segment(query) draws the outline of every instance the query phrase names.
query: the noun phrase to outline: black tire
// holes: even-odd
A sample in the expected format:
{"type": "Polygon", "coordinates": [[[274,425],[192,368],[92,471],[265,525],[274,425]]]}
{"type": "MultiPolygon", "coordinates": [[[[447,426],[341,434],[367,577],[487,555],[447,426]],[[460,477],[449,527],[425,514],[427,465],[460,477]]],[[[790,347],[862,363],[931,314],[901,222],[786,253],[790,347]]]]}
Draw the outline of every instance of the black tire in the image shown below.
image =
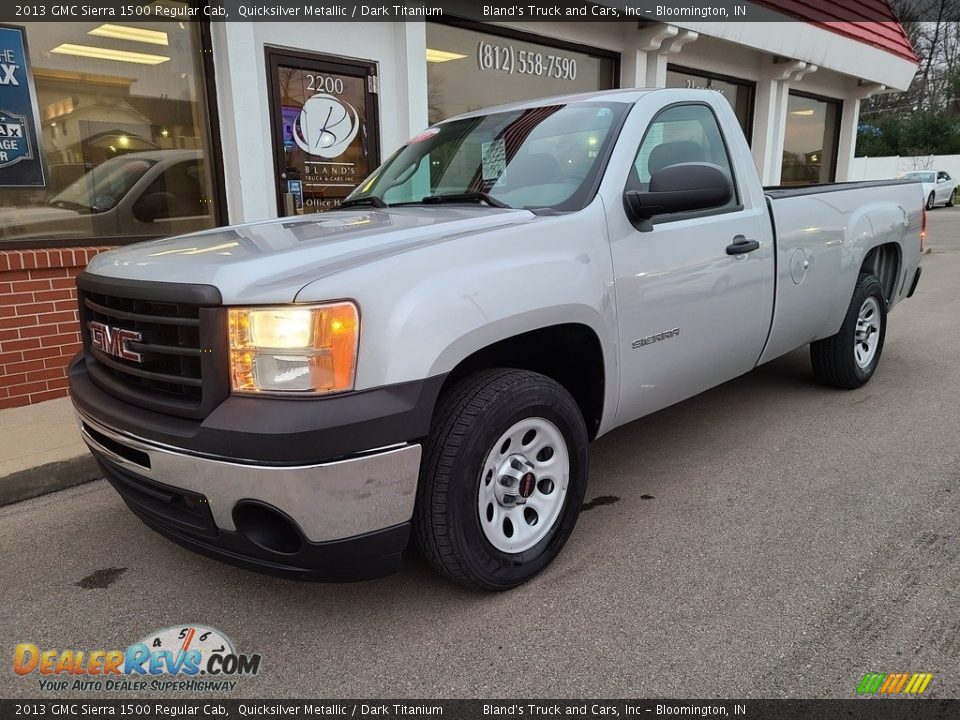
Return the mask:
{"type": "Polygon", "coordinates": [[[413,528],[422,553],[440,573],[462,584],[484,590],[501,591],[520,585],[542,570],[558,555],[575,526],[583,501],[588,475],[588,439],[584,421],[576,402],[562,386],[545,376],[525,370],[498,369],[479,372],[454,385],[437,403],[431,435],[423,451],[413,528]],[[505,553],[490,543],[481,527],[478,508],[480,477],[487,455],[499,438],[511,425],[528,417],[548,419],[563,435],[569,457],[570,473],[566,496],[552,528],[537,544],[521,553],[505,553]]]}
{"type": "Polygon", "coordinates": [[[933,210],[935,206],[935,193],[931,192],[927,200],[926,206],[927,210],[933,210]]]}
{"type": "Polygon", "coordinates": [[[873,375],[878,365],[882,353],[887,323],[886,304],[881,283],[874,275],[865,273],[860,275],[844,320],[839,332],[833,336],[811,343],[810,352],[814,374],[818,381],[826,385],[846,389],[854,389],[863,386],[873,375]],[[869,297],[876,299],[879,316],[879,338],[871,362],[862,368],[858,363],[855,356],[857,324],[861,308],[869,297]]]}
{"type": "Polygon", "coordinates": [[[950,195],[946,204],[946,207],[954,207],[956,200],[957,190],[958,189],[954,188],[950,195]]]}

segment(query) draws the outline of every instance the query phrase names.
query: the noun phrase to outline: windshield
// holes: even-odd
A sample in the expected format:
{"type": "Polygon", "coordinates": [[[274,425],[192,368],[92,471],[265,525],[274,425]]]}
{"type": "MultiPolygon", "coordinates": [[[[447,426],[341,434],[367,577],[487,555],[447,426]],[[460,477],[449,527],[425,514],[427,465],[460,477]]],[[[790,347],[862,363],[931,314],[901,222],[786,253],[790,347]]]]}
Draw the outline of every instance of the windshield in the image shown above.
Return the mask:
{"type": "Polygon", "coordinates": [[[466,202],[481,199],[480,193],[486,194],[488,203],[519,208],[551,208],[559,210],[579,210],[587,205],[595,192],[595,182],[622,118],[629,106],[623,103],[579,103],[532,108],[453,120],[430,128],[412,139],[381,166],[346,199],[355,202],[368,198],[391,205],[421,203],[426,198],[466,202]]]}
{"type": "Polygon", "coordinates": [[[904,174],[904,177],[910,179],[919,180],[925,183],[934,183],[936,180],[934,172],[909,172],[904,174]]]}
{"type": "Polygon", "coordinates": [[[92,213],[104,212],[115,206],[136,183],[157,161],[127,155],[110,159],[84,175],[66,188],[48,203],[53,206],[92,213]]]}

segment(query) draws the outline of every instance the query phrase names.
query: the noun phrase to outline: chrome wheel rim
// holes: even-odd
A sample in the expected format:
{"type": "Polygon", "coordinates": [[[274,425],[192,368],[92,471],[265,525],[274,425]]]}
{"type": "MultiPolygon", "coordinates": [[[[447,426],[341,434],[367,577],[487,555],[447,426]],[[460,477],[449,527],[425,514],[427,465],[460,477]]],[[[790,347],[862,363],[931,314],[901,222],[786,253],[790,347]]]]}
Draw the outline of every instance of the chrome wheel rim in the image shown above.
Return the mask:
{"type": "Polygon", "coordinates": [[[867,368],[874,359],[879,344],[881,316],[879,303],[875,297],[869,297],[864,300],[859,311],[855,335],[854,352],[856,362],[859,368],[867,368]]]}
{"type": "Polygon", "coordinates": [[[495,548],[506,553],[520,553],[534,546],[546,537],[559,518],[567,492],[570,470],[569,452],[562,434],[557,426],[545,418],[531,417],[517,422],[502,434],[487,455],[479,477],[478,510],[480,524],[486,538],[495,548]]]}

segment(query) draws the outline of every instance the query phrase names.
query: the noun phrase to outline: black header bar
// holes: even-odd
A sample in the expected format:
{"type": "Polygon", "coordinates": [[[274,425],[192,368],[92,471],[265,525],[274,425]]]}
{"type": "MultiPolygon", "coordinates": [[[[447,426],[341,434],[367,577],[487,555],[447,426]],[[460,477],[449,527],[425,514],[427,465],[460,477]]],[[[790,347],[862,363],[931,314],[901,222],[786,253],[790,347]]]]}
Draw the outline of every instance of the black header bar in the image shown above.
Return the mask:
{"type": "MultiPolygon", "coordinates": [[[[274,21],[279,22],[408,22],[454,17],[484,22],[523,21],[552,22],[749,22],[790,21],[796,19],[772,6],[792,7],[792,3],[770,0],[770,7],[762,1],[714,0],[710,2],[672,2],[668,0],[616,0],[587,2],[578,0],[448,0],[362,2],[355,0],[212,0],[181,2],[174,0],[88,0],[82,3],[71,0],[4,0],[0,5],[0,22],[159,22],[201,20],[220,22],[274,21]]],[[[828,0],[801,3],[805,21],[889,22],[891,18],[880,4],[846,3],[842,6],[828,0]]],[[[936,12],[942,12],[938,3],[922,2],[911,6],[911,19],[960,19],[960,3],[950,3],[948,12],[958,17],[939,17],[936,12]]]]}

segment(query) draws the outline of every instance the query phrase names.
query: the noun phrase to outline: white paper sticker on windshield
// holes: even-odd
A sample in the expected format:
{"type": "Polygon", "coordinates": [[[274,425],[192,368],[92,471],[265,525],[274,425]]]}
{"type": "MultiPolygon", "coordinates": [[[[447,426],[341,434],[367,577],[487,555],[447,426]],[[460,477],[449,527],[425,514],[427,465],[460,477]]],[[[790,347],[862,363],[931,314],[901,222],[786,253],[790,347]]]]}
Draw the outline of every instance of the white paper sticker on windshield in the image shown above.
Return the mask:
{"type": "Polygon", "coordinates": [[[493,141],[481,144],[482,177],[484,181],[504,181],[506,169],[506,155],[505,142],[502,138],[493,141]]]}

